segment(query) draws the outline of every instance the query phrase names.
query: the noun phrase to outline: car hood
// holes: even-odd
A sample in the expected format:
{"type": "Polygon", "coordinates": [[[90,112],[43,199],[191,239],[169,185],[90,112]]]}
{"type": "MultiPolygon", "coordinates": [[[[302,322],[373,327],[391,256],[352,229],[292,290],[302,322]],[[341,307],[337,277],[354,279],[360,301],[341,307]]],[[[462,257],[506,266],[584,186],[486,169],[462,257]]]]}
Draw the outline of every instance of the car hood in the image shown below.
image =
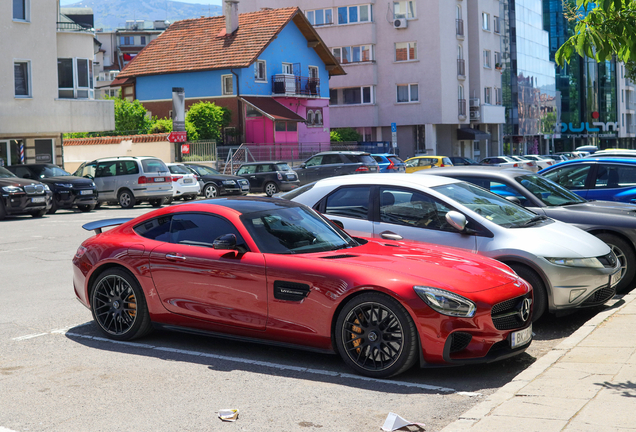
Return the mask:
{"type": "Polygon", "coordinates": [[[36,181],[31,179],[27,179],[15,177],[12,177],[8,178],[0,178],[0,187],[5,186],[22,186],[34,184],[42,184],[38,181],[36,181]]]}
{"type": "Polygon", "coordinates": [[[47,177],[38,180],[44,183],[50,184],[59,183],[67,183],[72,184],[75,186],[93,186],[93,181],[89,179],[81,177],[73,176],[56,176],[52,177],[47,177]]]}
{"type": "Polygon", "coordinates": [[[630,203],[614,201],[602,201],[589,201],[585,203],[562,206],[566,209],[572,211],[591,212],[603,214],[615,214],[628,215],[632,216],[636,215],[636,205],[630,203]]]}
{"type": "Polygon", "coordinates": [[[417,242],[382,242],[369,239],[368,243],[352,248],[322,253],[302,255],[314,260],[323,259],[337,264],[339,269],[350,266],[350,270],[358,269],[364,274],[376,276],[381,272],[394,279],[400,273],[403,278],[419,285],[428,285],[459,293],[473,293],[499,287],[518,280],[518,276],[509,268],[503,264],[494,260],[458,249],[417,242]]]}
{"type": "Polygon", "coordinates": [[[628,203],[604,201],[591,201],[586,203],[563,206],[554,206],[531,209],[536,212],[543,212],[548,216],[564,222],[575,224],[579,226],[585,226],[586,230],[593,226],[604,227],[618,227],[636,229],[636,205],[628,203]]]}

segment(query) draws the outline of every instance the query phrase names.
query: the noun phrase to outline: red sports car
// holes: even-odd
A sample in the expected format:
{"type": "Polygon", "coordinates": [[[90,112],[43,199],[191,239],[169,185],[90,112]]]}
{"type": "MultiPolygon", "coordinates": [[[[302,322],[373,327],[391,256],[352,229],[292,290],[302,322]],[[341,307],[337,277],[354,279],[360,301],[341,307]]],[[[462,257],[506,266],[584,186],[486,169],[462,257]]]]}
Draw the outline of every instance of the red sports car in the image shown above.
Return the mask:
{"type": "Polygon", "coordinates": [[[112,339],[129,340],[147,334],[154,326],[235,337],[328,352],[338,352],[347,364],[361,374],[374,377],[387,377],[403,372],[416,363],[425,366],[487,362],[522,353],[531,343],[532,288],[505,265],[490,259],[456,249],[420,243],[352,238],[318,213],[301,204],[279,199],[236,197],[193,202],[159,209],[134,219],[104,220],[83,226],[98,233],[81,244],[73,260],[75,294],[91,311],[99,329],[112,339]],[[101,228],[116,225],[104,233],[101,228]]]}

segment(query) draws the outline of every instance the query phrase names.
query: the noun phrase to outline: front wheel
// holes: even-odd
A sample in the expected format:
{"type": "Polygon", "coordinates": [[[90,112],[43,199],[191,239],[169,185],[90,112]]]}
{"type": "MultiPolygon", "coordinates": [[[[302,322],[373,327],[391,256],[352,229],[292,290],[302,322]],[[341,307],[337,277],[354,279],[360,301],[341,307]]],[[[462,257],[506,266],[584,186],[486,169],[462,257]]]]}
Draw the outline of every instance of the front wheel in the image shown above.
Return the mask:
{"type": "Polygon", "coordinates": [[[630,288],[636,274],[636,254],[627,242],[615,235],[603,233],[596,235],[599,239],[606,243],[615,254],[620,264],[620,279],[616,287],[616,292],[623,292],[630,288]]]}
{"type": "Polygon", "coordinates": [[[265,185],[264,190],[268,197],[270,197],[277,193],[279,189],[277,185],[273,182],[270,182],[265,185]]]}
{"type": "Polygon", "coordinates": [[[82,212],[89,212],[95,209],[96,207],[96,205],[78,205],[78,209],[82,212]]]}
{"type": "Polygon", "coordinates": [[[545,313],[548,307],[547,296],[547,291],[543,282],[536,272],[522,265],[514,264],[508,264],[514,270],[516,274],[530,284],[533,289],[533,316],[532,321],[535,322],[545,313]]]}
{"type": "Polygon", "coordinates": [[[335,329],[335,335],[337,348],[344,361],[357,372],[363,375],[376,378],[386,378],[404,372],[416,363],[418,345],[415,325],[409,314],[399,302],[391,297],[378,293],[365,293],[355,297],[345,304],[338,317],[335,329]]]}
{"type": "Polygon", "coordinates": [[[49,214],[55,214],[58,209],[58,206],[55,200],[55,198],[53,198],[51,208],[46,212],[49,214]]]}
{"type": "Polygon", "coordinates": [[[152,327],[143,291],[135,278],[125,270],[118,268],[112,268],[107,270],[99,276],[93,286],[91,297],[91,309],[94,319],[100,330],[110,338],[118,340],[129,340],[143,336],[151,331],[152,327]]]}
{"type": "Polygon", "coordinates": [[[218,195],[218,189],[215,185],[211,184],[207,184],[209,185],[206,185],[203,191],[203,195],[207,198],[216,198],[218,195]]]}
{"type": "Polygon", "coordinates": [[[47,210],[45,209],[37,211],[31,213],[31,216],[35,218],[40,218],[44,216],[47,212],[47,210]]]}

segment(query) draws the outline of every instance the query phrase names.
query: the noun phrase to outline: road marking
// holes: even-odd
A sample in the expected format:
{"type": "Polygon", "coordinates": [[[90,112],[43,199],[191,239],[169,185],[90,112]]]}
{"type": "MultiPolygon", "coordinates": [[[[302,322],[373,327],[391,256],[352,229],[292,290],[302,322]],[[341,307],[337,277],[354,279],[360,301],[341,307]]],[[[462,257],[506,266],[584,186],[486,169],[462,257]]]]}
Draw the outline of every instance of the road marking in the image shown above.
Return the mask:
{"type": "Polygon", "coordinates": [[[26,248],[15,249],[5,250],[1,250],[0,253],[9,252],[23,251],[28,250],[38,249],[38,247],[30,247],[26,248]]]}
{"type": "Polygon", "coordinates": [[[34,334],[22,336],[14,338],[12,338],[12,340],[17,341],[21,341],[30,339],[35,338],[40,336],[44,336],[49,334],[48,332],[46,333],[34,334]]]}
{"type": "Polygon", "coordinates": [[[0,425],[0,432],[16,432],[16,431],[2,427],[0,425]]]}
{"type": "Polygon", "coordinates": [[[92,324],[92,322],[88,322],[77,325],[70,326],[60,329],[48,331],[43,333],[26,335],[13,338],[11,340],[18,341],[22,341],[32,339],[34,338],[51,334],[64,334],[72,328],[76,328],[86,326],[92,324]]]}

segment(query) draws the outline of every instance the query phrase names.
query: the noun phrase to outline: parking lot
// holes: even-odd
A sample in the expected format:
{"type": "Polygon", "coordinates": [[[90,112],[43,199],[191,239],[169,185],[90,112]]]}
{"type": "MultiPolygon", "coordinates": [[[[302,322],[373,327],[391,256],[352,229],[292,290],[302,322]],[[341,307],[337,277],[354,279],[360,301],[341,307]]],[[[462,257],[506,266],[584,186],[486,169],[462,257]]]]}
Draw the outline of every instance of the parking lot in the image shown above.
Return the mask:
{"type": "Polygon", "coordinates": [[[337,356],[201,336],[160,331],[130,343],[117,343],[103,338],[92,323],[91,313],[76,300],[72,287],[71,259],[81,242],[93,234],[80,228],[82,224],[100,219],[137,216],[153,209],[145,203],[127,211],[110,205],[87,214],[65,210],[37,219],[26,216],[8,218],[0,224],[0,257],[2,265],[0,320],[0,427],[16,431],[112,431],[125,429],[138,431],[179,430],[185,431],[228,430],[292,431],[319,429],[325,431],[378,430],[389,412],[394,412],[411,421],[425,423],[427,431],[439,430],[512,379],[589,319],[598,310],[581,312],[562,318],[549,317],[535,325],[536,338],[527,352],[512,359],[492,364],[440,369],[413,369],[391,380],[376,380],[354,375],[337,356]],[[215,412],[225,408],[240,409],[237,423],[221,423],[215,412]]]}

